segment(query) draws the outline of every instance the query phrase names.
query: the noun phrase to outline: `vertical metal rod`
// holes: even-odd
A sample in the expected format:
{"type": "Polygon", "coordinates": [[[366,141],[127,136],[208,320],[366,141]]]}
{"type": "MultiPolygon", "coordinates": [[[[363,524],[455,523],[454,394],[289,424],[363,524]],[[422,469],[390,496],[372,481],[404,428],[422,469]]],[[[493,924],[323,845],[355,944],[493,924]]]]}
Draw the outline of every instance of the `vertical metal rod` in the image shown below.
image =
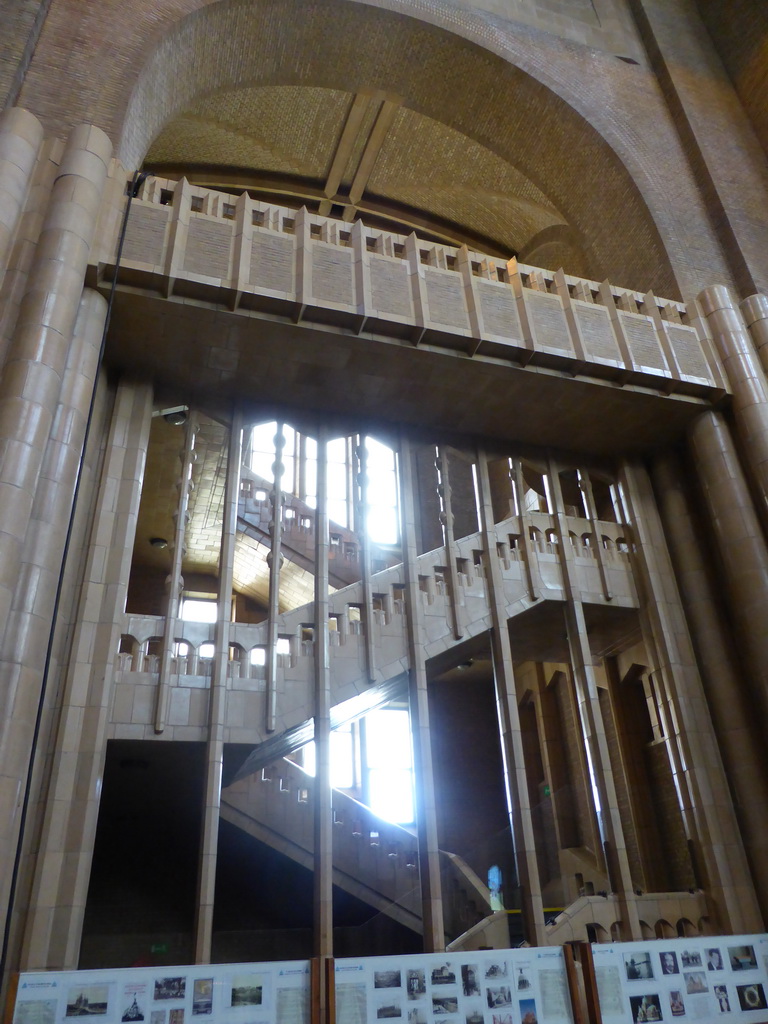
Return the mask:
{"type": "Polygon", "coordinates": [[[270,732],[275,731],[277,698],[277,657],[280,581],[282,557],[282,514],[283,502],[282,479],[284,471],[283,452],[285,441],[283,421],[278,421],[276,427],[275,442],[275,460],[273,464],[273,472],[274,480],[271,497],[272,509],[272,519],[270,524],[271,548],[268,556],[269,574],[268,619],[266,730],[270,732]]]}

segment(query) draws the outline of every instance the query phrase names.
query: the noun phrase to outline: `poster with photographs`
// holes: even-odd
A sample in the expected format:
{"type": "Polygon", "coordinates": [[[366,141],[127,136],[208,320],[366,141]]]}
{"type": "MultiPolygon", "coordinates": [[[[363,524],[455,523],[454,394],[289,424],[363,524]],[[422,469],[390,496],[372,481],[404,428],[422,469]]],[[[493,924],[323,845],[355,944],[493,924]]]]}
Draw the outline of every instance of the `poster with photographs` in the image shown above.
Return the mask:
{"type": "Polygon", "coordinates": [[[377,1021],[393,1020],[408,1024],[541,1024],[568,1024],[572,1017],[562,950],[558,947],[550,949],[522,949],[336,960],[336,998],[337,1024],[366,1024],[377,1021]]]}
{"type": "Polygon", "coordinates": [[[605,1024],[642,1024],[659,1021],[737,1021],[741,1024],[764,1024],[768,1019],[768,935],[726,937],[700,936],[689,938],[651,940],[639,943],[597,944],[592,947],[602,1015],[605,1024]]]}
{"type": "Polygon", "coordinates": [[[308,960],[259,964],[236,964],[161,968],[145,968],[89,971],[25,973],[20,976],[12,1024],[75,1024],[74,1018],[94,1018],[102,1024],[221,1024],[310,1024],[310,966],[308,960]]]}

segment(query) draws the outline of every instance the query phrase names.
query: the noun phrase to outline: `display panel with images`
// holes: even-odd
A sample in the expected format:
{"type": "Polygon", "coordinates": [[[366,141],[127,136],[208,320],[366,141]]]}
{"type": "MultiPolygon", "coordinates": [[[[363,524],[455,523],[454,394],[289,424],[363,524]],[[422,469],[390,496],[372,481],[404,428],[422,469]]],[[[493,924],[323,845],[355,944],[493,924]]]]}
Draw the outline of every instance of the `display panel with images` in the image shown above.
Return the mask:
{"type": "Polygon", "coordinates": [[[544,1021],[563,1024],[573,1020],[562,948],[554,947],[401,956],[346,959],[336,961],[336,1024],[367,1024],[372,1021],[394,1018],[410,1024],[537,1024],[544,1021]]]}
{"type": "Polygon", "coordinates": [[[742,1024],[765,1024],[768,993],[768,935],[726,937],[702,936],[616,944],[593,944],[592,950],[603,1024],[645,1024],[649,1021],[687,1020],[716,1022],[721,1019],[735,1020],[742,1024]]]}
{"type": "Polygon", "coordinates": [[[59,972],[31,972],[20,974],[12,1024],[74,1024],[74,1018],[94,1017],[102,1024],[190,1024],[194,1019],[225,1024],[310,1024],[310,965],[308,960],[259,964],[238,964],[59,972]]]}

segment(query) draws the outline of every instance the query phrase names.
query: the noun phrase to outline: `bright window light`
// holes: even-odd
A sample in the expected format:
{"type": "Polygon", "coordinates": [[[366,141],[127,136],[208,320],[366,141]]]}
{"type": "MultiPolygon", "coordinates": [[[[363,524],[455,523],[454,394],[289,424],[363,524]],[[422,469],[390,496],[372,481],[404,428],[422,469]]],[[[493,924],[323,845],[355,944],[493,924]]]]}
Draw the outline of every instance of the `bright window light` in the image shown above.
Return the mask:
{"type": "Polygon", "coordinates": [[[213,659],[215,652],[215,648],[213,643],[204,643],[199,647],[198,654],[199,658],[207,660],[213,659]]]}
{"type": "Polygon", "coordinates": [[[366,763],[368,786],[368,803],[375,814],[395,823],[405,824],[414,821],[413,784],[413,769],[410,718],[408,710],[387,708],[370,713],[365,719],[366,763]]]}
{"type": "MultiPolygon", "coordinates": [[[[354,769],[354,750],[351,726],[347,725],[331,732],[330,742],[331,776],[331,787],[339,789],[351,789],[355,786],[354,769]]],[[[308,774],[315,776],[316,772],[316,746],[314,741],[304,747],[304,754],[303,767],[308,774]]]]}
{"type": "Polygon", "coordinates": [[[389,769],[370,769],[368,777],[369,795],[369,806],[376,815],[394,823],[405,824],[414,821],[413,788],[413,779],[411,770],[397,770],[389,769]]]}
{"type": "Polygon", "coordinates": [[[394,452],[390,448],[371,437],[366,437],[365,442],[367,457],[367,496],[366,523],[369,537],[375,542],[383,544],[396,544],[399,538],[398,519],[398,493],[394,452]]]}
{"type": "Polygon", "coordinates": [[[217,602],[214,600],[205,600],[184,598],[182,602],[181,611],[181,618],[183,621],[203,623],[215,623],[217,620],[217,602]]]}

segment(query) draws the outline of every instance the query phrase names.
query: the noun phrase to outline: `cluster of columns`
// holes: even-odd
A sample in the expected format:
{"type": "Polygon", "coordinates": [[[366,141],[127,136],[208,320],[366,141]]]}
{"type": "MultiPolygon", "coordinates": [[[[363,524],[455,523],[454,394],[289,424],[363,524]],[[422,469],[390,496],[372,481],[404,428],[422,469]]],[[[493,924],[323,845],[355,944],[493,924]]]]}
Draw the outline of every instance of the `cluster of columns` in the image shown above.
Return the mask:
{"type": "MultiPolygon", "coordinates": [[[[0,606],[0,906],[9,907],[13,890],[24,890],[24,866],[16,856],[22,824],[34,809],[33,771],[36,750],[45,748],[50,721],[43,698],[54,651],[51,633],[75,488],[84,468],[81,462],[86,425],[91,411],[107,303],[97,294],[82,287],[112,151],[108,137],[98,129],[84,124],[73,129],[65,143],[44,143],[41,124],[30,113],[12,108],[0,115],[0,307],[3,311],[0,358],[0,606]]],[[[23,896],[15,906],[23,911],[23,896]]]]}

